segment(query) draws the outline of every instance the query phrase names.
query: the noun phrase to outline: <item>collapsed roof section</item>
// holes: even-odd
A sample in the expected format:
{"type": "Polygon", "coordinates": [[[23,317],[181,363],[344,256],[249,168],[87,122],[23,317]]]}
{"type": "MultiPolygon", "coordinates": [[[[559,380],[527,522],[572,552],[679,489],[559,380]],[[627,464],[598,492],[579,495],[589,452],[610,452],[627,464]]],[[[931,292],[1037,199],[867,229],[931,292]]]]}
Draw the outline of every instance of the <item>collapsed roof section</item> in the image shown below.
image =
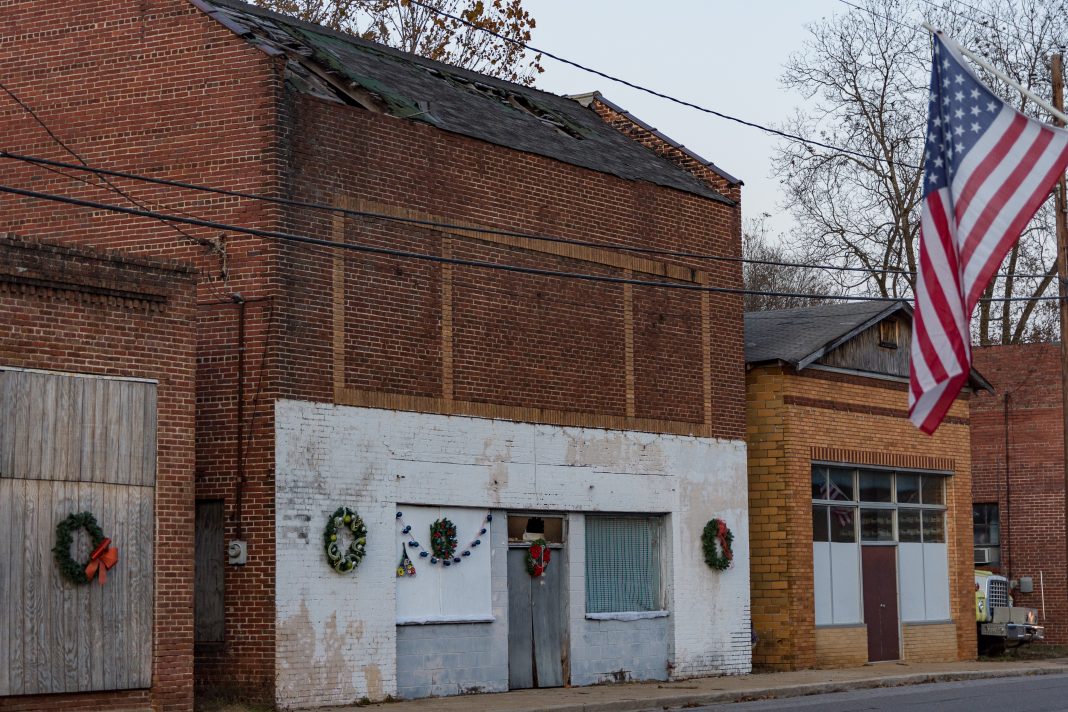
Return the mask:
{"type": "Polygon", "coordinates": [[[736,204],[708,184],[609,126],[591,109],[574,100],[430,60],[234,0],[190,0],[196,6],[241,37],[269,55],[287,58],[287,81],[294,90],[327,101],[356,106],[379,114],[425,123],[447,131],[630,180],[644,181],[694,194],[730,205],[736,204]]]}

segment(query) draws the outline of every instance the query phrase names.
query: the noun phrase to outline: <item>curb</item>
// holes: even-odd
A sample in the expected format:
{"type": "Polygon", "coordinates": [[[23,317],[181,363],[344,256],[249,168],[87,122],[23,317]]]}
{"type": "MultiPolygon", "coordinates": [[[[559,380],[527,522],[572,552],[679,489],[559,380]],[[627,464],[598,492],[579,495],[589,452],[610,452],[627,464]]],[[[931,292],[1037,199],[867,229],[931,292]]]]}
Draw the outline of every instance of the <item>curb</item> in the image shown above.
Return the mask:
{"type": "Polygon", "coordinates": [[[781,699],[855,690],[909,686],[932,683],[1033,676],[1068,673],[1068,668],[1039,667],[997,671],[969,671],[934,673],[919,673],[835,682],[808,683],[786,686],[757,688],[744,690],[665,695],[658,698],[634,699],[622,699],[585,703],[568,703],[544,706],[529,711],[510,709],[509,712],[644,712],[657,709],[668,709],[726,703],[772,699],[781,699]]]}

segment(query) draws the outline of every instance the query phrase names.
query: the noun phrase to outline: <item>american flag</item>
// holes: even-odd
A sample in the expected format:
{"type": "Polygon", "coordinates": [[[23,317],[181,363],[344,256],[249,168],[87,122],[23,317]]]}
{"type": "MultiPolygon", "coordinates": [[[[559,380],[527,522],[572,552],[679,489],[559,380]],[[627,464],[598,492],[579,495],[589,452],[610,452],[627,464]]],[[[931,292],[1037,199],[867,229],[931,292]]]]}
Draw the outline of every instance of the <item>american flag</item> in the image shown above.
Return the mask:
{"type": "Polygon", "coordinates": [[[949,38],[936,34],[929,97],[930,105],[923,179],[920,250],[916,282],[911,357],[909,412],[912,422],[927,434],[934,432],[968,378],[971,369],[970,316],[988,282],[1068,164],[1068,133],[1021,114],[989,90],[965,63],[959,46],[949,38]]]}

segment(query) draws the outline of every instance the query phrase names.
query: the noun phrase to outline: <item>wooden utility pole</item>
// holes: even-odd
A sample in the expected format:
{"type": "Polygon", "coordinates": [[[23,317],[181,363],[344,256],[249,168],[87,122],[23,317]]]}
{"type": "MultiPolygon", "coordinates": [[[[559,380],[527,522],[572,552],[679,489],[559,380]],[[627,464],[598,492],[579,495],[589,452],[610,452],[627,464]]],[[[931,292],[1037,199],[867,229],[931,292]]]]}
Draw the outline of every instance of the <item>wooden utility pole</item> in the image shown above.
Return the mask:
{"type": "MultiPolygon", "coordinates": [[[[1055,211],[1057,246],[1057,262],[1060,323],[1062,395],[1062,409],[1064,452],[1065,513],[1064,533],[1066,561],[1068,561],[1068,283],[1068,223],[1066,223],[1066,184],[1063,172],[1056,186],[1055,197],[1055,211]]],[[[1064,110],[1063,59],[1062,54],[1054,54],[1051,59],[1051,76],[1054,107],[1060,112],[1064,110]]],[[[1059,126],[1064,127],[1065,122],[1055,115],[1054,119],[1059,126]]]]}

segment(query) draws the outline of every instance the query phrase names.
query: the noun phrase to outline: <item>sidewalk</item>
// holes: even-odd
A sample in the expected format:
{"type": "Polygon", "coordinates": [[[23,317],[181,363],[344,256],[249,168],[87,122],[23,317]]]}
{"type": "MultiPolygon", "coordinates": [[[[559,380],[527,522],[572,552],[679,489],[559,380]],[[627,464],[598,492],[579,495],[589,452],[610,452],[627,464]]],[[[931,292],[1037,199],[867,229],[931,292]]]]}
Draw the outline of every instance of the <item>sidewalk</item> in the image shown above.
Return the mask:
{"type": "Polygon", "coordinates": [[[380,710],[388,712],[633,712],[775,697],[781,698],[847,690],[985,678],[1068,673],[1068,658],[1014,662],[971,662],[922,664],[886,663],[839,670],[811,670],[730,677],[719,677],[660,683],[653,682],[523,691],[429,699],[343,708],[328,708],[334,710],[380,710]]]}

